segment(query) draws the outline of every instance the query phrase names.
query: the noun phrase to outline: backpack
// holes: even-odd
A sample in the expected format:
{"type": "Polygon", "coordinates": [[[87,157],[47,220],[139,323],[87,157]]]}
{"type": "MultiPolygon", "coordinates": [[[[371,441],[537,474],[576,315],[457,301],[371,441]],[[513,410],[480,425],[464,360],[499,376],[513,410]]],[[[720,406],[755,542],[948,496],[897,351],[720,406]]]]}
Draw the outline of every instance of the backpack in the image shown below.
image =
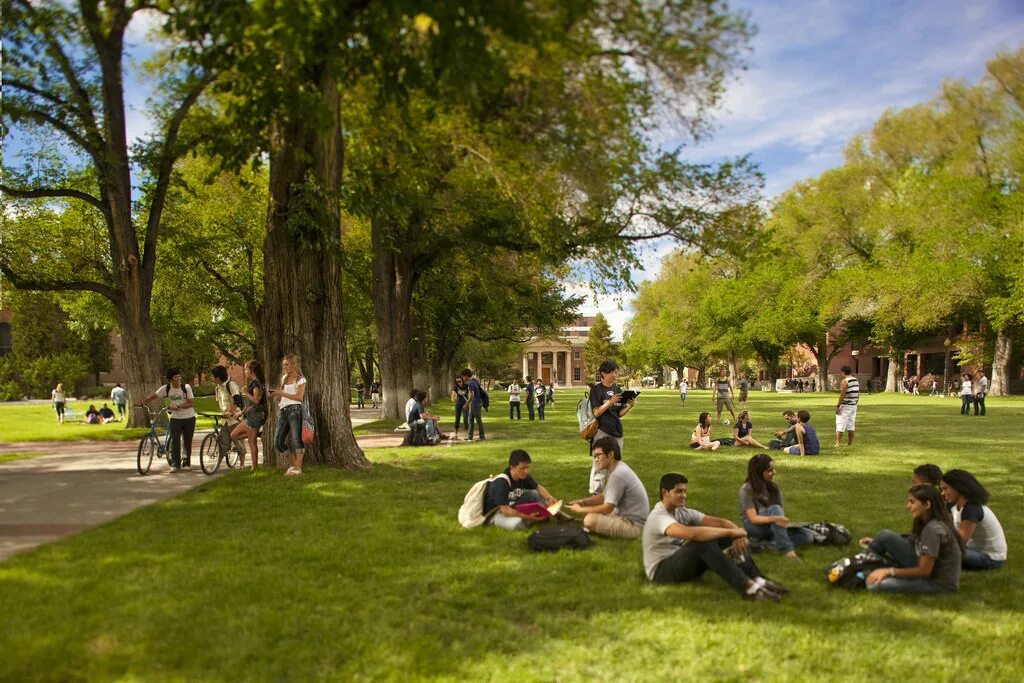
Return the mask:
{"type": "Polygon", "coordinates": [[[302,415],[301,440],[304,446],[308,446],[312,444],[315,439],[315,425],[308,403],[309,393],[305,393],[301,404],[302,415]]]}
{"type": "Polygon", "coordinates": [[[815,536],[815,543],[820,544],[840,546],[845,546],[851,541],[852,537],[851,533],[845,526],[829,522],[822,522],[818,523],[807,523],[792,525],[809,529],[815,536]]]}
{"type": "Polygon", "coordinates": [[[247,399],[243,395],[240,388],[234,381],[229,379],[226,383],[225,389],[227,390],[233,404],[240,410],[245,408],[247,399]]]}
{"type": "Polygon", "coordinates": [[[897,566],[892,562],[881,556],[871,552],[863,552],[851,557],[843,558],[832,563],[826,570],[826,578],[832,586],[846,588],[852,590],[866,588],[866,578],[874,569],[897,566]]]}
{"type": "MultiPolygon", "coordinates": [[[[190,387],[183,381],[181,386],[181,390],[184,397],[183,401],[184,400],[188,400],[191,387],[190,387]]],[[[170,395],[169,393],[173,385],[169,382],[164,386],[165,392],[165,397],[169,399],[170,395]]],[[[192,390],[192,398],[194,401],[195,396],[192,390]]]]}
{"type": "Polygon", "coordinates": [[[592,547],[594,544],[589,535],[582,527],[570,525],[562,526],[545,526],[540,528],[527,538],[527,546],[534,551],[557,551],[563,548],[573,549],[577,550],[592,547]]]}
{"type": "Polygon", "coordinates": [[[489,406],[490,402],[488,393],[481,385],[480,390],[480,395],[482,406],[484,409],[489,411],[489,406]]]}
{"type": "Polygon", "coordinates": [[[501,474],[478,481],[472,486],[465,496],[464,501],[458,512],[458,521],[464,528],[471,528],[480,526],[486,523],[490,517],[498,508],[493,509],[489,514],[484,514],[484,507],[490,483],[500,477],[512,484],[507,474],[501,474]]]}
{"type": "Polygon", "coordinates": [[[576,411],[580,436],[586,440],[590,441],[598,430],[599,424],[597,418],[594,417],[588,396],[580,400],[577,405],[576,411]]]}

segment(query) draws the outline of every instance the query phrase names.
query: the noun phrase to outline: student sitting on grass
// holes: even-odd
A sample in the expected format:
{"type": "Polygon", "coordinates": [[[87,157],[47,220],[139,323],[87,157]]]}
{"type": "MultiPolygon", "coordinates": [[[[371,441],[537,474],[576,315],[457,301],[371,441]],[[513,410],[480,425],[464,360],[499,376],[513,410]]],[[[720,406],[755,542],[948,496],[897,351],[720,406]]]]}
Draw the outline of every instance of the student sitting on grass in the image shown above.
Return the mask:
{"type": "Polygon", "coordinates": [[[819,441],[815,429],[808,423],[811,417],[809,412],[805,410],[799,410],[797,416],[799,421],[794,428],[797,440],[797,444],[783,449],[787,454],[804,456],[807,455],[817,455],[820,451],[819,441]]]}
{"type": "Polygon", "coordinates": [[[963,550],[963,544],[953,525],[952,518],[938,489],[929,485],[917,485],[909,489],[907,506],[914,521],[909,540],[888,529],[880,531],[874,538],[863,538],[860,543],[870,551],[893,561],[898,566],[875,569],[866,578],[867,588],[872,591],[902,593],[935,593],[958,591],[963,550]]]}
{"type": "Polygon", "coordinates": [[[510,453],[508,468],[503,472],[508,480],[500,476],[491,481],[487,489],[484,509],[486,515],[497,508],[490,518],[490,523],[507,530],[517,530],[525,528],[531,523],[541,521],[542,517],[535,514],[522,513],[516,510],[516,504],[530,502],[541,503],[547,506],[557,502],[546,489],[530,476],[531,459],[526,450],[517,449],[510,453]]]}
{"type": "Polygon", "coordinates": [[[114,412],[109,407],[105,402],[98,411],[100,417],[103,424],[110,422],[116,421],[116,417],[114,412]]]}
{"type": "Polygon", "coordinates": [[[769,440],[769,448],[773,450],[778,450],[785,449],[797,443],[796,432],[796,427],[799,423],[796,413],[790,409],[783,412],[783,416],[788,426],[774,434],[776,438],[769,440]]]}
{"type": "Polygon", "coordinates": [[[102,419],[94,404],[90,404],[84,416],[84,423],[89,424],[102,424],[102,419]]]}
{"type": "Polygon", "coordinates": [[[943,474],[938,485],[944,499],[951,504],[950,511],[954,527],[965,545],[962,565],[964,569],[977,570],[997,569],[1002,567],[1007,557],[1007,544],[1003,528],[995,515],[987,505],[989,493],[970,472],[960,469],[954,469],[943,474]]]}
{"type": "Polygon", "coordinates": [[[691,449],[695,449],[717,451],[721,445],[721,441],[712,441],[710,438],[711,427],[710,412],[704,412],[700,414],[698,423],[691,435],[690,444],[691,449]]]}
{"type": "Polygon", "coordinates": [[[785,516],[781,491],[775,480],[775,466],[772,458],[766,454],[759,454],[752,457],[748,462],[747,478],[739,490],[739,515],[744,528],[750,538],[769,542],[776,550],[790,558],[797,558],[795,546],[813,544],[815,535],[807,528],[789,526],[789,519],[785,516]]]}
{"type": "Polygon", "coordinates": [[[912,484],[917,485],[922,485],[926,484],[938,487],[943,473],[939,466],[932,464],[923,464],[916,467],[913,472],[912,480],[912,484]]]}
{"type": "Polygon", "coordinates": [[[570,503],[569,510],[584,517],[584,526],[587,531],[610,537],[635,538],[640,536],[650,508],[647,494],[641,481],[629,466],[621,460],[621,451],[616,437],[608,436],[593,441],[592,452],[595,468],[608,472],[603,492],[570,503]]]}
{"type": "Polygon", "coordinates": [[[767,580],[754,563],[750,553],[745,531],[730,521],[712,516],[686,507],[688,480],[682,474],[670,473],[662,477],[659,486],[660,501],[656,503],[646,520],[642,536],[644,570],[648,580],[657,583],[677,583],[698,580],[709,567],[746,599],[779,601],[782,594],[788,592],[784,586],[767,580]]]}
{"type": "Polygon", "coordinates": [[[751,434],[753,424],[750,421],[749,411],[743,410],[738,416],[733,432],[733,447],[748,446],[767,449],[769,447],[760,443],[753,438],[751,434]]]}

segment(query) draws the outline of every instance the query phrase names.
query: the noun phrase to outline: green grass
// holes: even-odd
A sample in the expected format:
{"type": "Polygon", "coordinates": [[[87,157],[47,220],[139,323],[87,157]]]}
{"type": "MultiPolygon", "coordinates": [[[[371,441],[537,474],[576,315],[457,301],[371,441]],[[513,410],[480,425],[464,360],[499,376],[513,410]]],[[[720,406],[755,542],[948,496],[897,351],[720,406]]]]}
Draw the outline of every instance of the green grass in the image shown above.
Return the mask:
{"type": "MultiPolygon", "coordinates": [[[[124,421],[99,425],[68,421],[61,425],[56,422],[55,414],[50,404],[33,404],[18,402],[0,403],[0,443],[93,440],[136,440],[146,433],[147,429],[128,429],[124,421]]],[[[211,397],[196,398],[196,408],[201,412],[217,412],[216,400],[211,397]]],[[[99,407],[104,402],[77,401],[70,404],[78,420],[82,419],[90,403],[94,403],[99,407]]],[[[197,421],[197,429],[212,428],[212,420],[200,417],[197,421]]]]}
{"type": "Polygon", "coordinates": [[[11,453],[0,453],[0,463],[9,462],[19,460],[30,459],[49,455],[49,453],[43,452],[13,452],[11,453]]]}
{"type": "MultiPolygon", "coordinates": [[[[534,458],[533,474],[557,496],[581,496],[590,470],[584,442],[575,435],[574,399],[564,392],[545,423],[509,422],[499,402],[486,418],[488,441],[449,448],[375,450],[370,472],[311,470],[301,478],[283,478],[278,471],[234,472],[172,501],[137,511],[110,524],[0,564],[0,680],[450,680],[583,681],[684,680],[711,681],[843,680],[1018,681],[1024,676],[1021,564],[1024,494],[1018,465],[1024,400],[990,398],[987,418],[961,418],[954,399],[882,395],[862,399],[855,448],[835,454],[829,447],[835,396],[751,394],[756,438],[767,438],[785,407],[810,409],[827,452],[818,458],[778,457],[779,476],[791,519],[839,521],[858,537],[886,527],[904,531],[911,525],[904,504],[912,467],[923,462],[970,469],[987,485],[1010,544],[1010,563],[1001,571],[965,574],[959,594],[944,596],[884,596],[829,588],[823,567],[856,548],[807,547],[800,564],[769,553],[756,556],[761,569],[793,590],[781,604],[744,602],[713,575],[687,586],[652,586],[642,578],[640,542],[602,540],[588,552],[538,555],[527,551],[524,533],[459,528],[454,515],[472,482],[501,470],[511,448],[525,447],[534,458]]],[[[659,475],[676,470],[690,477],[690,506],[733,519],[750,449],[695,454],[685,445],[698,412],[712,406],[708,392],[691,392],[683,412],[674,393],[647,391],[626,422],[625,458],[642,478],[653,500],[659,475]]]]}

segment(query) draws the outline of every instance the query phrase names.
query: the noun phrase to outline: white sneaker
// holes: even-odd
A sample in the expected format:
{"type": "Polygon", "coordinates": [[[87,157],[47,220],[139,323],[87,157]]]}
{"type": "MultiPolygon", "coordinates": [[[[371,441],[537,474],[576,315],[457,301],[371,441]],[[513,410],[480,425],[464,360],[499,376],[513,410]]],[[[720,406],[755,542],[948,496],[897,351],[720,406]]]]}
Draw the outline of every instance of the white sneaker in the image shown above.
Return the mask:
{"type": "Polygon", "coordinates": [[[297,469],[293,467],[289,467],[284,474],[284,476],[298,476],[302,474],[302,471],[297,469]]]}

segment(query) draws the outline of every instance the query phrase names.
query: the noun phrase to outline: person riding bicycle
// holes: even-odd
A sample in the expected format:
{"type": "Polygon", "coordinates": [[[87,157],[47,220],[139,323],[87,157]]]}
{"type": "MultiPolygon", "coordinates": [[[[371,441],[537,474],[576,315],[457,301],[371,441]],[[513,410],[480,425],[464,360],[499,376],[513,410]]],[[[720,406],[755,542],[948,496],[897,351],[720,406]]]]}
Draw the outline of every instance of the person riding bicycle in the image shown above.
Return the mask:
{"type": "Polygon", "coordinates": [[[221,365],[216,365],[210,370],[211,374],[216,380],[215,394],[224,422],[218,433],[218,443],[220,456],[226,457],[233,443],[239,455],[239,464],[243,467],[245,463],[246,447],[245,438],[239,438],[232,441],[231,436],[234,429],[241,420],[244,402],[241,390],[237,384],[229,379],[226,368],[221,365]]]}
{"type": "Polygon", "coordinates": [[[194,409],[194,394],[191,386],[184,382],[181,371],[175,367],[166,371],[167,383],[138,403],[139,408],[157,398],[167,398],[171,410],[169,427],[171,458],[171,466],[169,474],[191,469],[190,460],[192,442],[196,421],[196,413],[194,409]]]}

